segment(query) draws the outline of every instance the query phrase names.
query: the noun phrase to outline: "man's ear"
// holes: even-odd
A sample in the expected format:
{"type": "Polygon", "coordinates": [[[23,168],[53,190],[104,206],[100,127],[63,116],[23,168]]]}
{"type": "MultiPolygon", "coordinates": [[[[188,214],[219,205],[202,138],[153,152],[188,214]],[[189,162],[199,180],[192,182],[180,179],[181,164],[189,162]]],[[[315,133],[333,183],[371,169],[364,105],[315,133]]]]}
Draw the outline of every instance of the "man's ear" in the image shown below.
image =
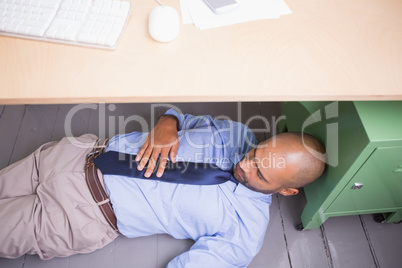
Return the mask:
{"type": "Polygon", "coordinates": [[[279,191],[277,192],[283,195],[284,196],[288,196],[295,195],[299,193],[299,190],[295,188],[284,188],[279,191]]]}

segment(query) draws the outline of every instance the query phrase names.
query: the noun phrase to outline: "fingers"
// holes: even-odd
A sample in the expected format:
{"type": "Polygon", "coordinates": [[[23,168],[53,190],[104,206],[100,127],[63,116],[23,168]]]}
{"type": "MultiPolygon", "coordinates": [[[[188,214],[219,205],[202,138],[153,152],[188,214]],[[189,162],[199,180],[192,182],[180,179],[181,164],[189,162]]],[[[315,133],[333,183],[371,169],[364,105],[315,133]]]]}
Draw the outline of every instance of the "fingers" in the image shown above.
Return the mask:
{"type": "Polygon", "coordinates": [[[170,145],[165,145],[161,147],[157,146],[151,144],[149,138],[147,138],[137,155],[135,161],[139,162],[137,168],[141,172],[148,163],[148,165],[144,175],[147,179],[150,177],[155,169],[156,163],[160,154],[160,163],[157,170],[156,176],[160,178],[163,174],[167,163],[168,156],[170,156],[171,161],[176,164],[176,157],[179,145],[178,139],[175,141],[173,145],[169,146],[170,145]]]}
{"type": "Polygon", "coordinates": [[[141,171],[146,164],[148,161],[148,166],[146,171],[144,175],[146,178],[150,177],[155,168],[156,163],[161,150],[159,149],[153,148],[149,148],[144,155],[144,156],[140,163],[141,167],[141,171]]]}
{"type": "MultiPolygon", "coordinates": [[[[145,152],[149,145],[149,137],[148,135],[143,145],[137,155],[135,159],[136,162],[137,160],[137,162],[141,160],[143,156],[144,152],[145,152]]],[[[143,170],[141,169],[143,168],[139,169],[139,170],[143,170]]]]}
{"type": "Polygon", "coordinates": [[[178,141],[171,147],[170,152],[170,160],[174,163],[176,163],[176,157],[179,146],[179,142],[178,141]]]}
{"type": "Polygon", "coordinates": [[[150,157],[152,152],[152,148],[151,147],[147,147],[146,150],[141,157],[140,161],[138,165],[137,169],[141,171],[146,165],[150,157]]]}
{"type": "MultiPolygon", "coordinates": [[[[150,143],[150,140],[148,135],[143,145],[137,155],[135,159],[135,161],[139,162],[137,168],[140,171],[142,171],[149,161],[151,157],[152,154],[152,156],[157,152],[155,152],[153,147],[150,143]]],[[[150,165],[153,166],[154,167],[155,165],[155,163],[152,165],[150,161],[150,163],[147,169],[148,170],[150,170],[150,165]]],[[[151,176],[147,174],[150,172],[146,172],[146,175],[151,176]]]]}
{"type": "Polygon", "coordinates": [[[167,160],[167,152],[166,155],[162,156],[164,155],[161,154],[159,166],[156,174],[157,177],[161,177],[163,174],[166,166],[167,160]]]}

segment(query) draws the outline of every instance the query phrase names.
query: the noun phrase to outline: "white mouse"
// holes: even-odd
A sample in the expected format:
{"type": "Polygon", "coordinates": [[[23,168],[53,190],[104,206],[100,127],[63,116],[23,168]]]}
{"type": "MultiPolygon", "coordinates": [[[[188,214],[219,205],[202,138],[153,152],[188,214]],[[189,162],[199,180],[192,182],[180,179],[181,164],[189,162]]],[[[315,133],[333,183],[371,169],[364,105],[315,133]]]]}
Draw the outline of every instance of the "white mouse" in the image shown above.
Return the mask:
{"type": "Polygon", "coordinates": [[[169,6],[161,5],[153,8],[149,16],[149,32],[152,38],[160,42],[169,42],[173,40],[178,36],[180,29],[180,25],[179,16],[175,8],[169,6]]]}

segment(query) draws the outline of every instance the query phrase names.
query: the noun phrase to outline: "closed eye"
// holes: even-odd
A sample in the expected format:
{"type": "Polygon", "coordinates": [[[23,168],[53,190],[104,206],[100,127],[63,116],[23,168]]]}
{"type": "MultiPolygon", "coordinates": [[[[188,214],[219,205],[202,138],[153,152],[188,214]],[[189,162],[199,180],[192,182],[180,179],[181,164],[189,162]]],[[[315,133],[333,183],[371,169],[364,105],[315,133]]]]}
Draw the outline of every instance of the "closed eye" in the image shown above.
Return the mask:
{"type": "Polygon", "coordinates": [[[255,158],[253,159],[254,165],[257,169],[257,174],[260,179],[265,181],[265,182],[269,183],[264,177],[260,171],[260,170],[255,160],[255,158]]]}

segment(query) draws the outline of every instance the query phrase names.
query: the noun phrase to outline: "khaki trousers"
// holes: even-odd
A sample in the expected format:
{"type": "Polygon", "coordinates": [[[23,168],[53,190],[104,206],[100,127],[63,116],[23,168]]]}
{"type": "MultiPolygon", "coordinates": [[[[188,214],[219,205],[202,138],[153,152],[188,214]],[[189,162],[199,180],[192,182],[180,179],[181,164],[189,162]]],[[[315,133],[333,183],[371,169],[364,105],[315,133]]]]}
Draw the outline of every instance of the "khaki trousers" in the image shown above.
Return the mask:
{"type": "Polygon", "coordinates": [[[68,256],[78,253],[88,253],[103,247],[114,240],[118,235],[109,225],[90,194],[85,180],[84,167],[86,156],[92,149],[91,147],[98,137],[88,134],[75,139],[74,145],[66,137],[59,142],[51,142],[42,146],[26,158],[0,171],[0,257],[16,258],[24,254],[38,254],[40,258],[45,259],[68,256]]]}

